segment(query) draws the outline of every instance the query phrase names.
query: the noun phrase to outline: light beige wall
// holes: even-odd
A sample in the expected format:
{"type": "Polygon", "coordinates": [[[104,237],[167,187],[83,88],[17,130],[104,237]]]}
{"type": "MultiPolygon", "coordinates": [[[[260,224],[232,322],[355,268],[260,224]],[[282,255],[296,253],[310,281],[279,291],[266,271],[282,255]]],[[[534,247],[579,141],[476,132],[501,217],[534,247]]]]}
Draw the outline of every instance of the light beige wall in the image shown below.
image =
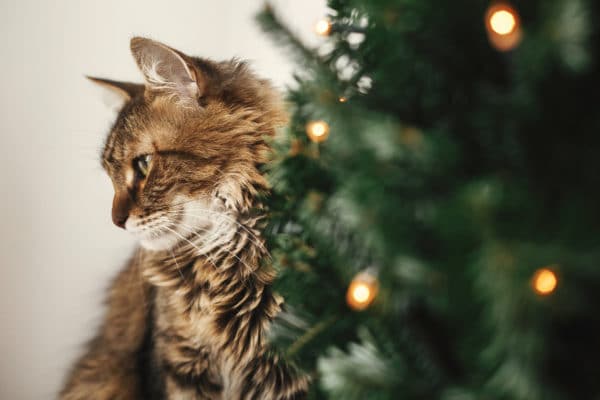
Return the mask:
{"type": "MultiPolygon", "coordinates": [[[[150,36],[189,53],[218,59],[236,56],[253,60],[255,69],[281,86],[291,82],[292,65],[257,27],[252,18],[263,3],[257,0],[237,0],[152,1],[142,0],[63,1],[5,0],[0,3],[0,378],[0,400],[54,399],[67,367],[79,352],[83,342],[92,335],[101,315],[101,299],[108,282],[131,252],[133,244],[127,233],[112,226],[110,219],[111,185],[99,167],[98,153],[114,114],[102,103],[101,92],[82,77],[86,74],[122,79],[141,80],[129,53],[128,42],[133,35],[150,36]]],[[[312,25],[325,11],[323,0],[275,0],[275,5],[302,36],[313,42],[312,25]]]]}

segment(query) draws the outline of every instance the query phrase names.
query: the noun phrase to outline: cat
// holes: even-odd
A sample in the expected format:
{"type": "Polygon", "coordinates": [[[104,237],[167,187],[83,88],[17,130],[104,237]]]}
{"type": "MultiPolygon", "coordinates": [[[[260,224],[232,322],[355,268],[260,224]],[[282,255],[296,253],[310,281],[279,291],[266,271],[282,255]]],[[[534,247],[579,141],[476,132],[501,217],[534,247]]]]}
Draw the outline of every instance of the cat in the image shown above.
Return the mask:
{"type": "Polygon", "coordinates": [[[259,231],[263,213],[258,197],[268,191],[268,183],[259,168],[268,160],[268,139],[286,119],[281,100],[268,81],[257,78],[245,63],[237,60],[218,62],[190,56],[154,40],[138,37],[131,39],[131,52],[145,79],[145,85],[97,78],[90,79],[122,96],[124,103],[106,141],[102,154],[102,165],[111,178],[115,193],[112,208],[113,223],[137,236],[140,245],[135,254],[113,282],[108,294],[106,315],[96,336],[89,344],[87,351],[74,365],[59,396],[61,400],[92,399],[232,399],[288,400],[305,398],[310,380],[269,349],[267,335],[270,322],[281,310],[282,299],[270,290],[275,275],[268,265],[268,253],[259,231]]]}

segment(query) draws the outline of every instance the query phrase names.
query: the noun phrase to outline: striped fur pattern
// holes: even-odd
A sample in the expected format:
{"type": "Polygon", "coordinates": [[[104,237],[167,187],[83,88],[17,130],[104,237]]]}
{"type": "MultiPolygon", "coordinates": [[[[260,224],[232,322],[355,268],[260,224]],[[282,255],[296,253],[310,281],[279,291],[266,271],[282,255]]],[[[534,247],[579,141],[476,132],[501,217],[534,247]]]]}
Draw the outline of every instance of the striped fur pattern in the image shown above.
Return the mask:
{"type": "Polygon", "coordinates": [[[285,120],[280,101],[268,83],[257,77],[240,61],[218,62],[190,57],[153,40],[134,38],[131,51],[146,79],[145,86],[93,78],[97,82],[122,94],[124,105],[107,139],[101,160],[114,185],[113,219],[139,239],[140,246],[128,264],[114,281],[109,292],[106,316],[100,329],[72,370],[60,395],[61,400],[92,399],[223,399],[293,400],[305,398],[309,379],[269,350],[266,336],[270,322],[280,310],[282,299],[270,290],[275,275],[269,267],[269,256],[260,232],[262,213],[256,197],[269,189],[259,169],[267,160],[268,148],[266,141],[285,120]],[[141,158],[150,161],[142,170],[136,168],[141,158]]]}

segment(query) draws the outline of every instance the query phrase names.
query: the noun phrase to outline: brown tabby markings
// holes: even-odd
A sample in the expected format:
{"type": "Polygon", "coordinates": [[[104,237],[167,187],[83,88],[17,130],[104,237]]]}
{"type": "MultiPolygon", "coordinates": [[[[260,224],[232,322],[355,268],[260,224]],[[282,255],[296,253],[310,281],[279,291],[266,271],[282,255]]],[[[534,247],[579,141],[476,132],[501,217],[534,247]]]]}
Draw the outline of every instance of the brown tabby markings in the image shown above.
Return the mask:
{"type": "Polygon", "coordinates": [[[135,219],[151,234],[141,233],[153,249],[140,248],[112,285],[108,298],[108,311],[99,333],[72,371],[60,395],[61,399],[303,399],[309,381],[267,350],[266,333],[269,323],[280,310],[281,300],[269,290],[275,274],[265,265],[268,255],[258,229],[261,217],[256,195],[267,190],[267,183],[257,168],[266,161],[268,146],[265,141],[285,119],[279,102],[268,82],[257,79],[242,62],[217,62],[187,56],[152,40],[136,38],[132,40],[132,51],[147,81],[146,86],[103,80],[96,81],[122,93],[127,100],[106,142],[101,162],[112,178],[115,191],[113,218],[135,219]],[[135,177],[132,166],[138,156],[152,154],[152,162],[146,178],[135,177]],[[203,224],[193,226],[185,225],[186,204],[202,205],[194,211],[203,224]],[[178,232],[170,236],[173,246],[157,236],[178,232]]]}

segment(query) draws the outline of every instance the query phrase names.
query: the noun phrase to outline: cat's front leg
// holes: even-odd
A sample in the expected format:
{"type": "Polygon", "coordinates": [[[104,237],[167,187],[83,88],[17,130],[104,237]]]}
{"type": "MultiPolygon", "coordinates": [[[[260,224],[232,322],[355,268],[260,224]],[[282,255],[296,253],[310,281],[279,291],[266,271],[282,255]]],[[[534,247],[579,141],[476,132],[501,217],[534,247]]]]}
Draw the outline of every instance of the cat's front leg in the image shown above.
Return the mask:
{"type": "Polygon", "coordinates": [[[236,390],[240,392],[234,398],[242,400],[301,400],[306,398],[309,385],[309,380],[308,376],[302,374],[275,354],[265,354],[256,358],[246,365],[242,372],[242,385],[236,390]]]}
{"type": "Polygon", "coordinates": [[[135,365],[129,357],[119,357],[102,348],[92,350],[79,360],[66,385],[60,394],[59,400],[83,400],[87,399],[100,400],[133,400],[141,399],[139,377],[135,370],[135,365]]]}
{"type": "Polygon", "coordinates": [[[87,352],[78,361],[69,375],[65,385],[59,396],[59,400],[127,400],[142,399],[139,368],[139,350],[143,343],[146,330],[148,296],[149,290],[142,280],[137,263],[133,260],[118,276],[111,287],[107,303],[108,309],[100,330],[88,346],[87,352]]]}

